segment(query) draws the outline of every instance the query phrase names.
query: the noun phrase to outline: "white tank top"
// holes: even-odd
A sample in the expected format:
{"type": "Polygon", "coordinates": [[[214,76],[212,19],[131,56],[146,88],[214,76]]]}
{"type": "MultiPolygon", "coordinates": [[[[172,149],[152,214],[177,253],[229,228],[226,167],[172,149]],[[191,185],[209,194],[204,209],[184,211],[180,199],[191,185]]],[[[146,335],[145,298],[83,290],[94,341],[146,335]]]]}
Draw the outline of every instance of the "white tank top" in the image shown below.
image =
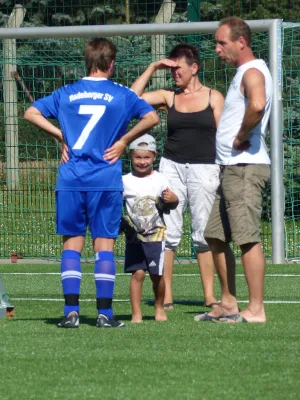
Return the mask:
{"type": "Polygon", "coordinates": [[[257,59],[241,65],[238,69],[235,76],[232,81],[226,96],[224,107],[219,123],[216,136],[216,163],[223,165],[232,165],[240,163],[259,164],[270,164],[270,160],[265,142],[265,136],[270,113],[272,98],[272,78],[268,68],[263,60],[257,59]],[[255,68],[262,72],[265,78],[266,100],[266,104],[264,116],[256,127],[252,130],[250,140],[251,146],[247,151],[239,152],[233,149],[232,144],[241,126],[245,113],[246,108],[249,100],[243,96],[240,91],[240,87],[244,72],[251,68],[255,68]]]}

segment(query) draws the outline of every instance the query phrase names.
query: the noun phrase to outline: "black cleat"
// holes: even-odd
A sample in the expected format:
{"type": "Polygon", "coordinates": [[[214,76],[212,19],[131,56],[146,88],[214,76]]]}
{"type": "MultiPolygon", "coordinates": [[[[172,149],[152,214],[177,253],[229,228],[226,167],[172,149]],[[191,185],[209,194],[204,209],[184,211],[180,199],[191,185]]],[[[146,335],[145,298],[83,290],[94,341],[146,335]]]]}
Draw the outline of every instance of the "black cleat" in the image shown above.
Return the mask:
{"type": "Polygon", "coordinates": [[[78,328],[79,326],[79,315],[76,313],[71,313],[61,321],[57,326],[57,327],[62,328],[78,328]]]}
{"type": "Polygon", "coordinates": [[[102,314],[99,314],[97,319],[96,326],[96,327],[101,328],[118,328],[125,327],[125,324],[121,322],[117,321],[113,319],[110,319],[106,316],[102,314]]]}

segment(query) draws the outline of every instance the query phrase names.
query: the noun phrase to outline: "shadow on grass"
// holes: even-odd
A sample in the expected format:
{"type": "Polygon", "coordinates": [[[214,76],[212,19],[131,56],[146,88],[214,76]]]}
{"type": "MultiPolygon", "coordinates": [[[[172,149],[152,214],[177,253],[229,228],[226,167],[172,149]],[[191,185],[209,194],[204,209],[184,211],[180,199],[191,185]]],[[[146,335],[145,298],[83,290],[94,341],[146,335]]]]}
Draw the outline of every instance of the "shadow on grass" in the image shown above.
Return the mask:
{"type": "Polygon", "coordinates": [[[30,321],[44,321],[45,324],[56,325],[61,321],[63,317],[57,318],[49,318],[45,317],[37,318],[20,318],[16,317],[14,318],[10,318],[11,323],[12,322],[16,322],[23,321],[23,322],[30,321]]]}
{"type": "Polygon", "coordinates": [[[213,309],[208,310],[210,309],[207,309],[207,311],[203,311],[203,308],[202,310],[186,311],[185,310],[184,314],[189,314],[196,315],[208,313],[213,309]]]}
{"type": "MultiPolygon", "coordinates": [[[[125,315],[117,314],[119,315],[115,315],[115,317],[117,320],[126,321],[131,321],[131,314],[129,315],[125,315]]],[[[154,316],[144,316],[143,314],[143,320],[153,320],[151,321],[155,320],[154,316]]]]}
{"type": "MultiPolygon", "coordinates": [[[[97,316],[91,317],[86,316],[84,315],[80,315],[80,325],[86,325],[95,326],[96,324],[97,316]]],[[[61,321],[63,317],[59,318],[50,318],[44,319],[46,318],[40,318],[40,320],[45,320],[43,321],[47,324],[53,325],[56,325],[61,321]]],[[[114,319],[119,320],[130,321],[131,319],[131,314],[126,314],[128,315],[114,315],[114,319]]],[[[147,317],[143,318],[146,319],[147,319],[147,317]]],[[[153,319],[151,318],[149,317],[149,319],[153,319]]]]}
{"type": "MultiPolygon", "coordinates": [[[[173,300],[173,304],[176,305],[176,304],[180,305],[191,306],[200,306],[205,307],[205,302],[200,300],[183,300],[177,299],[179,300],[173,300]]],[[[144,299],[143,302],[149,306],[154,306],[154,299],[144,299]]]]}
{"type": "MultiPolygon", "coordinates": [[[[14,318],[10,318],[10,321],[14,322],[18,322],[23,321],[21,322],[32,321],[43,321],[45,324],[54,325],[56,326],[63,318],[63,316],[59,317],[51,318],[44,317],[38,318],[17,318],[19,317],[14,318]]],[[[80,324],[95,326],[96,324],[97,316],[92,317],[88,317],[83,315],[80,315],[80,324]]],[[[116,319],[131,320],[131,315],[120,315],[113,317],[116,319]]]]}

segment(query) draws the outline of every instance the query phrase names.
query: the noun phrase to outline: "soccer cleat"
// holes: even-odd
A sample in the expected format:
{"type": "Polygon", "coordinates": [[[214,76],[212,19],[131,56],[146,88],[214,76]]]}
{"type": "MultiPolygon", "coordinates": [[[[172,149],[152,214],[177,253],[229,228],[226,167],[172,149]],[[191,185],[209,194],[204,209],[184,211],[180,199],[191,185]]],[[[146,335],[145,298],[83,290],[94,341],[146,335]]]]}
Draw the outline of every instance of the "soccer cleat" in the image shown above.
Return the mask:
{"type": "Polygon", "coordinates": [[[117,321],[113,319],[110,319],[106,316],[102,314],[99,314],[97,319],[96,326],[96,327],[101,328],[118,328],[125,327],[125,324],[121,322],[117,321]]]}
{"type": "Polygon", "coordinates": [[[62,320],[57,326],[57,327],[62,328],[78,328],[79,326],[79,316],[78,314],[73,312],[74,313],[71,313],[62,320]]]}

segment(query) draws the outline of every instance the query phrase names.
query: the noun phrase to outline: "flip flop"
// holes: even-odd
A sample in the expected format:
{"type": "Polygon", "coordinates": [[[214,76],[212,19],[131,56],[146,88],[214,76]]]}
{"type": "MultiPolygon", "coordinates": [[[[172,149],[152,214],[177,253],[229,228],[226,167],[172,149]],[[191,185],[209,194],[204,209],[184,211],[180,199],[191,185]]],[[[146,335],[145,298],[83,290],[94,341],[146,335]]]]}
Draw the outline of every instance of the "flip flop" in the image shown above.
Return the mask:
{"type": "Polygon", "coordinates": [[[233,315],[228,315],[224,317],[218,319],[216,322],[225,323],[246,323],[248,322],[244,317],[239,314],[231,314],[233,315]]]}
{"type": "Polygon", "coordinates": [[[219,302],[211,302],[213,303],[205,304],[204,303],[204,307],[208,308],[212,308],[213,306],[218,305],[221,303],[219,302]]]}
{"type": "Polygon", "coordinates": [[[203,313],[196,315],[194,318],[194,320],[198,322],[199,321],[217,321],[218,319],[218,317],[215,317],[211,316],[207,313],[203,313]]]}
{"type": "Polygon", "coordinates": [[[174,303],[167,303],[163,305],[163,308],[166,310],[172,310],[174,306],[174,303]]]}

